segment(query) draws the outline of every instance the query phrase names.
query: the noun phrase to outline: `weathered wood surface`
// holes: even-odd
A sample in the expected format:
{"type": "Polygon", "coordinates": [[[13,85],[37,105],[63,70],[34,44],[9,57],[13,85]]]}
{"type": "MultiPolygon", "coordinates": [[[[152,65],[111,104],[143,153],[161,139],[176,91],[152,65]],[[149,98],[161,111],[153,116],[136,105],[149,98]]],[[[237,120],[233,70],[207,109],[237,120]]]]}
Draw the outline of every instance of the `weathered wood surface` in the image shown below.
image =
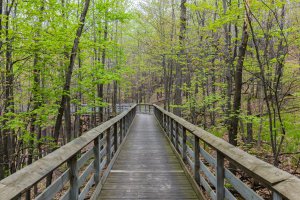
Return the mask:
{"type": "MultiPolygon", "coordinates": [[[[137,105],[135,104],[128,110],[115,117],[95,128],[87,132],[80,137],[72,141],[61,147],[55,151],[44,157],[38,160],[32,164],[20,170],[8,177],[0,181],[0,199],[3,200],[13,199],[20,196],[20,194],[31,188],[35,184],[41,180],[45,177],[51,172],[66,162],[76,154],[82,149],[102,134],[108,129],[125,117],[129,118],[128,115],[132,114],[132,110],[136,108],[137,105]]],[[[74,183],[76,187],[77,178],[80,178],[75,176],[76,177],[70,177],[74,183]]],[[[75,189],[68,194],[78,197],[77,191],[75,195],[75,189]]],[[[83,164],[82,162],[90,156],[85,157],[79,162],[79,166],[83,164]]],[[[74,168],[71,172],[76,175],[76,169],[74,168]]],[[[67,200],[70,197],[66,196],[67,200]]],[[[80,168],[77,165],[76,168],[80,168]]],[[[102,140],[99,142],[102,143],[102,140]]]]}
{"type": "MultiPolygon", "coordinates": [[[[214,149],[218,152],[223,154],[224,157],[231,162],[251,176],[257,181],[262,183],[274,192],[275,200],[278,193],[282,197],[293,200],[298,200],[300,195],[300,179],[284,171],[277,168],[276,167],[257,158],[228,143],[221,138],[219,138],[192,124],[189,122],[167,111],[156,105],[154,106],[159,112],[163,114],[165,118],[171,119],[178,123],[184,128],[214,149]]],[[[190,165],[194,164],[187,157],[187,161],[191,163],[190,165]]],[[[221,192],[224,195],[224,190],[219,193],[222,198],[221,192]]],[[[223,180],[224,176],[223,173],[219,173],[221,174],[223,180]]]]}
{"type": "Polygon", "coordinates": [[[104,185],[100,194],[99,199],[197,199],[197,196],[179,163],[174,153],[168,143],[154,117],[150,115],[138,114],[133,123],[130,134],[115,163],[104,185]]]}

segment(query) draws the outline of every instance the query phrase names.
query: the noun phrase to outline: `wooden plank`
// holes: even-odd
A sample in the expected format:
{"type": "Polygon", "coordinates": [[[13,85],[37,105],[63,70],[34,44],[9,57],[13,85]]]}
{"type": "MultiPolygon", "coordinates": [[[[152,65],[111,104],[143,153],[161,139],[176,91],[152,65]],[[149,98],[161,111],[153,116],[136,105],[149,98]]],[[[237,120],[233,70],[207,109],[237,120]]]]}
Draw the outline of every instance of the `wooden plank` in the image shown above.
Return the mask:
{"type": "Polygon", "coordinates": [[[224,155],[220,152],[218,150],[217,155],[217,169],[216,167],[217,181],[216,188],[217,200],[223,200],[225,196],[224,179],[224,155]]]}
{"type": "Polygon", "coordinates": [[[300,179],[299,179],[296,177],[292,177],[288,179],[278,183],[273,186],[273,188],[274,190],[285,198],[287,199],[291,199],[295,200],[300,198],[299,197],[300,179]],[[294,188],[299,188],[295,190],[294,188]]]}
{"type": "Polygon", "coordinates": [[[93,129],[83,134],[81,137],[77,138],[44,157],[38,160],[32,164],[20,170],[8,177],[0,181],[0,185],[4,185],[4,187],[0,188],[0,196],[6,199],[12,199],[19,196],[20,193],[27,190],[57,168],[90,143],[110,126],[125,116],[132,110],[136,107],[135,103],[129,110],[124,112],[108,121],[93,129]]]}
{"type": "Polygon", "coordinates": [[[116,152],[118,148],[118,123],[115,123],[113,127],[114,141],[113,140],[114,148],[114,152],[116,152]]]}
{"type": "MultiPolygon", "coordinates": [[[[217,187],[217,183],[216,178],[213,174],[206,166],[201,160],[200,162],[200,168],[203,173],[204,173],[208,180],[215,188],[217,187]]],[[[223,188],[225,189],[225,198],[228,200],[236,200],[236,199],[232,194],[227,188],[223,188]]],[[[255,198],[245,198],[248,199],[257,199],[255,198]]]]}
{"type": "Polygon", "coordinates": [[[200,177],[200,183],[204,188],[205,190],[213,200],[214,200],[218,199],[216,197],[216,193],[214,191],[203,177],[200,177]]]}
{"type": "MultiPolygon", "coordinates": [[[[116,160],[123,146],[127,139],[128,135],[126,134],[122,143],[117,151],[115,155],[108,166],[105,168],[104,169],[106,162],[106,158],[103,160],[100,166],[100,168],[104,170],[102,176],[101,180],[94,190],[94,191],[90,199],[92,200],[96,200],[97,199],[100,192],[102,188],[102,187],[106,180],[108,175],[109,175],[110,171],[116,160]]],[[[131,126],[131,124],[129,128],[130,130],[131,126]]]]}
{"type": "Polygon", "coordinates": [[[100,136],[98,136],[94,141],[94,145],[93,150],[95,159],[94,162],[94,179],[96,183],[98,183],[100,179],[100,164],[101,160],[100,153],[100,147],[99,143],[100,139],[100,136]]]}
{"type": "Polygon", "coordinates": [[[189,156],[194,160],[195,159],[195,155],[193,154],[195,154],[193,150],[189,147],[187,145],[187,151],[189,156]]]}
{"type": "Polygon", "coordinates": [[[197,130],[192,132],[212,147],[220,152],[222,152],[225,157],[230,161],[236,165],[247,173],[255,178],[259,181],[270,187],[278,183],[293,177],[294,176],[277,168],[272,165],[265,162],[239,149],[219,138],[202,130],[197,128],[197,130]]]}
{"type": "Polygon", "coordinates": [[[53,196],[60,191],[69,180],[69,169],[68,169],[59,177],[48,187],[39,195],[36,198],[36,200],[48,200],[52,199],[53,196]]]}
{"type": "Polygon", "coordinates": [[[78,167],[79,169],[90,159],[94,156],[93,152],[94,154],[93,148],[90,149],[81,156],[78,160],[78,167]]]}
{"type": "Polygon", "coordinates": [[[79,200],[84,200],[90,189],[93,185],[95,183],[94,178],[94,176],[91,176],[88,182],[82,190],[82,191],[79,196],[79,200]]]}
{"type": "Polygon", "coordinates": [[[188,156],[187,158],[187,162],[189,166],[192,170],[193,172],[194,170],[194,163],[188,156]]]}
{"type": "Polygon", "coordinates": [[[70,179],[70,199],[78,199],[79,184],[78,179],[78,170],[77,158],[77,154],[75,154],[72,158],[68,160],[69,173],[70,179]]]}
{"type": "Polygon", "coordinates": [[[114,198],[135,198],[138,192],[138,198],[152,198],[161,199],[165,198],[180,199],[196,199],[197,197],[194,190],[182,169],[177,159],[155,120],[152,115],[144,115],[138,114],[131,128],[130,134],[115,163],[108,177],[100,194],[99,199],[114,198]],[[113,187],[106,187],[107,183],[109,186],[113,185],[113,187]]]}
{"type": "Polygon", "coordinates": [[[240,195],[246,199],[254,199],[261,200],[264,199],[260,196],[248,186],[244,183],[227,169],[225,169],[225,177],[231,184],[240,195]]]}
{"type": "Polygon", "coordinates": [[[69,191],[68,189],[60,199],[61,200],[70,200],[70,188],[69,191]]]}
{"type": "MultiPolygon", "coordinates": [[[[230,182],[237,192],[246,199],[263,199],[259,195],[248,186],[244,183],[227,169],[225,169],[225,178],[230,182]]],[[[212,167],[216,168],[216,160],[207,152],[204,149],[200,148],[200,153],[205,159],[212,167]]]]}
{"type": "Polygon", "coordinates": [[[187,140],[186,129],[187,128],[183,127],[182,134],[182,148],[183,148],[182,152],[182,156],[183,162],[187,162],[187,142],[186,144],[187,140]]]}
{"type": "Polygon", "coordinates": [[[282,200],[283,199],[281,195],[280,196],[277,192],[273,192],[272,195],[272,200],[282,200]]]}
{"type": "Polygon", "coordinates": [[[111,130],[110,132],[111,128],[108,128],[106,132],[106,155],[107,161],[106,159],[107,163],[105,164],[109,165],[111,158],[111,130]]]}
{"type": "Polygon", "coordinates": [[[299,179],[296,177],[265,162],[231,145],[222,139],[215,136],[198,127],[175,115],[169,112],[168,112],[156,105],[153,106],[162,113],[176,121],[203,141],[210,146],[216,150],[223,153],[226,158],[248,174],[253,177],[258,181],[262,183],[273,190],[275,190],[280,194],[286,198],[290,199],[294,199],[300,196],[298,190],[288,189],[289,188],[293,188],[297,186],[299,179]],[[286,182],[290,186],[286,189],[283,183],[281,188],[281,186],[275,187],[276,186],[282,183],[282,182],[286,182]],[[293,181],[290,185],[290,179],[296,180],[298,179],[298,181],[293,181]]]}
{"type": "MultiPolygon", "coordinates": [[[[106,135],[104,135],[104,137],[103,134],[101,134],[103,137],[102,137],[99,143],[100,147],[103,147],[106,143],[106,135]]],[[[102,136],[100,136],[100,137],[101,137],[102,136]]]]}
{"type": "Polygon", "coordinates": [[[179,143],[178,145],[179,141],[179,123],[177,122],[175,122],[175,147],[177,150],[178,151],[179,151],[179,147],[178,149],[179,143]]]}
{"type": "Polygon", "coordinates": [[[106,162],[106,158],[104,159],[103,159],[100,165],[100,170],[103,170],[105,168],[107,160],[106,162]]]}
{"type": "Polygon", "coordinates": [[[95,163],[94,159],[86,168],[80,176],[78,180],[78,184],[80,188],[85,182],[87,178],[90,174],[94,172],[94,161],[95,163]]]}
{"type": "Polygon", "coordinates": [[[102,159],[105,155],[106,157],[106,145],[105,148],[103,148],[100,152],[99,157],[100,155],[100,159],[102,159]]]}

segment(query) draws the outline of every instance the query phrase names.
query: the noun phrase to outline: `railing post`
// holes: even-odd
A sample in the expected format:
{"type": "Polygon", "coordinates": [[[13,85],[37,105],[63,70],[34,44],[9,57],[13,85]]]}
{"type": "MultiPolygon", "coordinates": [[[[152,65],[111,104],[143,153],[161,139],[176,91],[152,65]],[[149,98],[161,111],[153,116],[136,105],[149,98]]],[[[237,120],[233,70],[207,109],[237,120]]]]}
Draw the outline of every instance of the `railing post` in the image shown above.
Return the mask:
{"type": "Polygon", "coordinates": [[[167,136],[170,137],[170,118],[171,117],[167,116],[167,136]]]}
{"type": "Polygon", "coordinates": [[[79,195],[78,196],[79,188],[78,177],[79,175],[78,171],[77,158],[77,154],[74,154],[68,161],[69,170],[70,176],[70,199],[71,199],[77,200],[79,195]]]}
{"type": "Polygon", "coordinates": [[[106,137],[106,153],[107,159],[106,164],[109,165],[111,158],[111,135],[110,133],[111,127],[109,127],[106,132],[107,136],[106,137]]]}
{"type": "Polygon", "coordinates": [[[116,152],[118,148],[118,132],[117,127],[118,129],[118,124],[117,121],[114,125],[114,152],[116,152]]]}
{"type": "Polygon", "coordinates": [[[187,138],[186,129],[183,125],[182,130],[182,158],[185,163],[187,162],[187,142],[186,144],[187,138]]]}
{"type": "Polygon", "coordinates": [[[217,195],[217,200],[223,200],[225,197],[224,180],[224,156],[221,152],[217,151],[217,168],[216,166],[217,173],[217,187],[216,191],[217,195]]]}
{"type": "Polygon", "coordinates": [[[94,179],[96,184],[99,183],[100,171],[100,161],[101,163],[100,158],[100,136],[99,136],[95,139],[94,140],[94,147],[93,149],[95,158],[94,163],[94,170],[95,168],[94,179]]]}
{"type": "MultiPolygon", "coordinates": [[[[170,118],[170,124],[171,122],[170,127],[171,132],[170,130],[170,137],[171,135],[170,139],[172,143],[173,141],[173,120],[174,119],[170,118]]],[[[175,145],[174,142],[173,144],[175,145]]]]}
{"type": "Polygon", "coordinates": [[[164,121],[164,126],[163,126],[165,131],[167,132],[167,117],[164,113],[163,115],[164,121]]]}
{"type": "Polygon", "coordinates": [[[175,123],[175,147],[178,152],[179,152],[179,143],[178,145],[179,139],[178,141],[179,136],[178,138],[179,132],[179,125],[177,121],[175,123]]]}
{"type": "Polygon", "coordinates": [[[126,134],[126,129],[125,125],[126,127],[125,121],[125,117],[123,117],[122,120],[123,126],[122,124],[123,131],[123,135],[125,138],[126,134]]]}
{"type": "Polygon", "coordinates": [[[119,123],[120,129],[120,145],[122,143],[123,139],[123,119],[120,119],[119,123]]]}
{"type": "Polygon", "coordinates": [[[282,196],[280,196],[277,192],[273,191],[272,194],[272,200],[282,200],[283,199],[282,196]]]}
{"type": "Polygon", "coordinates": [[[199,172],[200,166],[200,160],[199,155],[200,157],[199,152],[200,152],[199,143],[199,139],[195,134],[194,137],[194,176],[195,180],[199,186],[200,184],[200,176],[199,172]]]}

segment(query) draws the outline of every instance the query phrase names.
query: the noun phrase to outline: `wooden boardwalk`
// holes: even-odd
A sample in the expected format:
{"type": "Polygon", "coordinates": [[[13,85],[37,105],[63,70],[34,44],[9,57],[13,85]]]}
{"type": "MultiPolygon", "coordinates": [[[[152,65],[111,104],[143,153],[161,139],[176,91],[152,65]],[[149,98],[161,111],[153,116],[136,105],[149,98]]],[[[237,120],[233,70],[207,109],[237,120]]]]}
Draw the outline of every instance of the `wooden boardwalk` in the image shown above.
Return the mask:
{"type": "Polygon", "coordinates": [[[122,148],[112,169],[100,193],[99,199],[198,199],[198,198],[183,170],[177,158],[171,148],[167,140],[153,115],[141,114],[137,114],[129,133],[127,140],[122,148]]]}

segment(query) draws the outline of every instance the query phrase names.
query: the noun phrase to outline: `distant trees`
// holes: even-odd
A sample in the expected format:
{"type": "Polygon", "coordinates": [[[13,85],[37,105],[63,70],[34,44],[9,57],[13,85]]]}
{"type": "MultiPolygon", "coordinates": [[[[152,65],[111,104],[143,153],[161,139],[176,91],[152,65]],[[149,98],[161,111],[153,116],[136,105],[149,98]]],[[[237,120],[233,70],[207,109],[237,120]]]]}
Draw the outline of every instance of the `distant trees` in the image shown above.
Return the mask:
{"type": "MultiPolygon", "coordinates": [[[[247,149],[263,147],[272,154],[273,164],[278,166],[281,152],[285,151],[294,152],[299,151],[299,138],[295,132],[300,126],[289,122],[294,116],[299,116],[297,99],[298,95],[299,60],[297,56],[299,51],[299,46],[297,42],[299,26],[297,22],[299,17],[297,3],[280,0],[276,1],[187,1],[163,1],[143,2],[137,10],[140,17],[137,32],[142,34],[136,34],[137,42],[134,51],[139,57],[131,57],[129,62],[145,64],[136,66],[138,71],[152,70],[131,79],[134,81],[143,79],[140,84],[159,77],[160,81],[149,85],[145,90],[152,90],[157,92],[164,91],[164,95],[155,103],[163,103],[166,109],[169,109],[175,113],[228,140],[231,144],[242,146],[247,149]]],[[[152,95],[145,92],[144,95],[152,95]]]]}
{"type": "MultiPolygon", "coordinates": [[[[79,136],[86,130],[117,114],[116,104],[122,102],[150,102],[164,105],[166,109],[177,114],[236,145],[253,152],[261,151],[270,153],[274,165],[279,166],[282,153],[290,153],[299,152],[299,90],[299,54],[299,3],[282,0],[269,1],[199,0],[163,0],[143,1],[137,6],[128,6],[133,1],[121,0],[47,1],[43,0],[25,1],[0,1],[0,65],[1,69],[0,110],[1,135],[0,140],[0,179],[44,156],[59,146],[79,136]]],[[[293,162],[300,163],[292,157],[293,162]]]]}
{"type": "Polygon", "coordinates": [[[119,101],[112,101],[113,94],[110,89],[113,82],[122,80],[122,75],[127,71],[123,47],[121,43],[123,35],[121,33],[125,22],[132,18],[127,9],[125,1],[106,0],[62,1],[46,1],[42,0],[26,1],[11,1],[0,1],[0,64],[1,69],[0,110],[1,133],[0,138],[0,179],[46,155],[54,149],[77,137],[84,131],[95,126],[108,118],[111,114],[111,104],[119,101]]]}

